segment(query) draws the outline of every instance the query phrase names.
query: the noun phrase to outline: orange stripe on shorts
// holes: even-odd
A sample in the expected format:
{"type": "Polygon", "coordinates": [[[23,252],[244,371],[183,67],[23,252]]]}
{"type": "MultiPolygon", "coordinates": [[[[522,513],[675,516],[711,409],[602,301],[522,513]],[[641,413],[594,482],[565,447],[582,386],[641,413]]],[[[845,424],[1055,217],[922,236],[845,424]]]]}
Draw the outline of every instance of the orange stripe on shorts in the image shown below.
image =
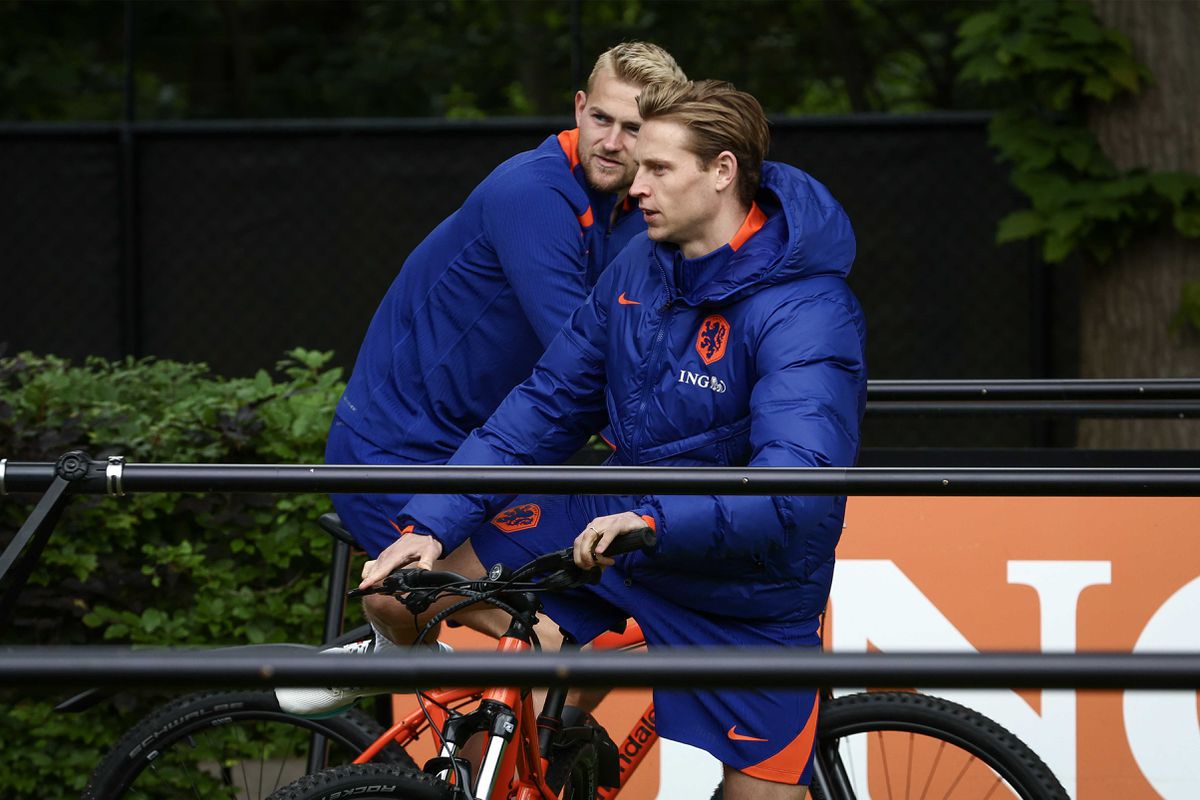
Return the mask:
{"type": "Polygon", "coordinates": [[[801,732],[779,752],[757,764],[742,768],[741,772],[750,776],[771,782],[796,784],[812,756],[816,731],[820,699],[819,694],[815,699],[810,716],[801,732]]]}

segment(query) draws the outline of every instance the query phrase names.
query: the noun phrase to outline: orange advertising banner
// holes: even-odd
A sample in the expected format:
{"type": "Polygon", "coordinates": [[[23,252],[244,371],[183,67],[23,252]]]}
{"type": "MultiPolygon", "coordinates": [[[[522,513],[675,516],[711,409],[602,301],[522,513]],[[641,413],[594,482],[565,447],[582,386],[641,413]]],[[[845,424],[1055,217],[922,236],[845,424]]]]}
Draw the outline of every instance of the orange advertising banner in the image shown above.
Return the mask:
{"type": "MultiPolygon", "coordinates": [[[[1034,652],[1200,652],[1200,498],[995,498],[853,497],[849,503],[826,629],[826,648],[844,652],[881,652],[1022,650],[1034,652]]],[[[1200,797],[1200,706],[1196,692],[947,690],[936,687],[906,687],[927,691],[979,710],[1023,739],[1049,765],[1072,797],[1082,800],[1200,797]]],[[[720,776],[720,766],[706,754],[678,743],[659,741],[619,797],[626,800],[709,797],[720,776]]],[[[649,704],[649,691],[622,689],[605,700],[596,715],[620,747],[649,704]]],[[[495,646],[459,628],[445,638],[460,648],[495,646]]]]}

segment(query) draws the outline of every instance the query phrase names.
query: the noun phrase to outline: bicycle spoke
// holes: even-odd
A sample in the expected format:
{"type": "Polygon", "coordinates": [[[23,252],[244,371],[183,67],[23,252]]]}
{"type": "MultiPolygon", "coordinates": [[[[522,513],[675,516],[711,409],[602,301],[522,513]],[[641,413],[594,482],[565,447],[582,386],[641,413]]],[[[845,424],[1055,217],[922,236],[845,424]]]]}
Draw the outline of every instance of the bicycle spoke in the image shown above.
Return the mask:
{"type": "Polygon", "coordinates": [[[910,800],[911,786],[911,778],[913,771],[913,763],[915,744],[915,739],[914,735],[910,733],[908,737],[908,751],[907,768],[905,778],[905,800],[910,800]]]}
{"type": "Polygon", "coordinates": [[[877,732],[876,738],[879,748],[881,762],[883,766],[885,781],[885,785],[889,798],[893,796],[891,788],[891,780],[888,760],[886,751],[884,747],[884,737],[882,732],[877,732]]]}
{"type": "Polygon", "coordinates": [[[953,792],[967,772],[971,765],[971,757],[968,755],[961,769],[944,796],[943,800],[948,800],[953,792]]]}
{"type": "Polygon", "coordinates": [[[840,769],[857,797],[881,800],[1013,800],[1019,796],[1010,784],[984,761],[969,752],[936,737],[913,731],[871,731],[840,738],[825,754],[830,769],[840,769]],[[857,754],[861,748],[865,759],[863,763],[857,754]]]}
{"type": "Polygon", "coordinates": [[[946,742],[939,741],[938,745],[938,749],[928,773],[925,784],[922,788],[920,796],[923,799],[928,797],[928,793],[933,781],[934,775],[936,774],[938,765],[946,748],[946,742]]]}

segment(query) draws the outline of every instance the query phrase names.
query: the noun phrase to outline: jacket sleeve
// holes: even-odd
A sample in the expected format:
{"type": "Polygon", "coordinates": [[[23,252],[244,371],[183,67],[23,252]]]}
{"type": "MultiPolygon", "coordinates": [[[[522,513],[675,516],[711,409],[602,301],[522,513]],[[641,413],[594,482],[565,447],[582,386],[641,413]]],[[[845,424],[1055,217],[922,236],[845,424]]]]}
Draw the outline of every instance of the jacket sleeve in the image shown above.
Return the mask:
{"type": "Polygon", "coordinates": [[[521,309],[544,347],[549,344],[573,312],[588,296],[587,256],[580,223],[567,197],[557,189],[539,181],[537,177],[520,176],[493,188],[485,203],[483,219],[486,233],[508,282],[512,286],[521,309]]]}
{"type": "MultiPolygon", "coordinates": [[[[592,433],[606,424],[604,341],[606,330],[607,309],[597,298],[608,294],[595,293],[577,310],[555,338],[526,381],[515,387],[485,424],[471,433],[447,463],[454,465],[520,465],[561,463],[578,451],[592,433]]],[[[484,521],[510,501],[513,495],[462,494],[458,495],[426,495],[414,497],[397,518],[402,528],[410,523],[415,531],[436,537],[447,554],[465,541],[484,521]]]]}
{"type": "MultiPolygon", "coordinates": [[[[857,455],[860,423],[865,406],[866,378],[861,315],[835,299],[809,298],[783,304],[773,312],[758,339],[756,358],[757,379],[750,396],[750,467],[852,467],[857,455]]],[[[842,498],[827,496],[679,496],[658,495],[643,497],[635,513],[653,516],[659,536],[658,555],[688,561],[732,555],[766,557],[772,549],[804,546],[802,539],[828,527],[821,523],[841,507],[842,498]]]]}

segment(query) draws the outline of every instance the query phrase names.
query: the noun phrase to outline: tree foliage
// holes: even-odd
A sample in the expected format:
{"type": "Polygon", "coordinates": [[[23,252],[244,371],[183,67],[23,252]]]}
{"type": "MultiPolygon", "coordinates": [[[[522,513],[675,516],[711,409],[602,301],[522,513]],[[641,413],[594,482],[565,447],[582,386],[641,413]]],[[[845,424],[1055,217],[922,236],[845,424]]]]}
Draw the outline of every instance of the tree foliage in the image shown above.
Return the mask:
{"type": "MultiPolygon", "coordinates": [[[[489,115],[563,115],[597,53],[619,41],[644,37],[668,47],[692,77],[722,77],[756,94],[769,112],[917,111],[980,104],[973,88],[955,82],[955,29],[976,4],[966,0],[903,2],[892,0],[524,0],[428,0],[400,3],[389,1],[202,0],[186,3],[147,0],[131,4],[130,56],[137,89],[136,118],[471,117],[489,115]]],[[[73,0],[49,4],[26,0],[0,0],[0,59],[6,68],[0,110],[2,119],[89,120],[122,118],[126,4],[73,0]]]]}
{"type": "MultiPolygon", "coordinates": [[[[143,493],[119,499],[80,495],[66,510],[21,596],[14,621],[2,641],[23,644],[123,644],[163,646],[206,646],[284,641],[319,642],[331,543],[315,522],[330,504],[322,495],[143,493]]],[[[81,365],[31,354],[0,360],[0,453],[11,460],[52,461],[69,449],[83,449],[98,457],[115,453],[142,462],[320,463],[329,420],[342,387],[340,370],[325,367],[331,354],[296,350],[278,365],[277,378],[263,371],[252,378],[229,380],[210,375],[204,365],[147,359],[109,362],[94,357],[81,365]]],[[[116,713],[108,703],[79,716],[52,713],[53,698],[4,694],[5,713],[0,728],[8,767],[0,772],[0,797],[21,798],[77,797],[91,769],[134,716],[116,713]]],[[[1,531],[16,531],[33,505],[10,495],[0,505],[1,531]]],[[[131,710],[129,698],[117,699],[117,709],[131,710]]]]}
{"type": "MultiPolygon", "coordinates": [[[[1128,40],[1119,32],[1101,26],[1089,4],[1075,0],[1009,0],[976,13],[961,24],[956,55],[963,60],[961,80],[996,88],[1005,99],[990,126],[990,141],[1013,166],[1012,182],[1028,199],[1031,207],[1006,216],[999,225],[998,242],[1035,238],[1040,241],[1045,260],[1059,262],[1078,251],[1102,263],[1142,232],[1169,225],[1185,237],[1200,237],[1200,176],[1181,172],[1119,171],[1103,152],[1088,125],[1088,107],[1137,93],[1152,77],[1133,57],[1128,40]]],[[[1194,286],[1183,297],[1177,323],[1200,320],[1194,286]]]]}

